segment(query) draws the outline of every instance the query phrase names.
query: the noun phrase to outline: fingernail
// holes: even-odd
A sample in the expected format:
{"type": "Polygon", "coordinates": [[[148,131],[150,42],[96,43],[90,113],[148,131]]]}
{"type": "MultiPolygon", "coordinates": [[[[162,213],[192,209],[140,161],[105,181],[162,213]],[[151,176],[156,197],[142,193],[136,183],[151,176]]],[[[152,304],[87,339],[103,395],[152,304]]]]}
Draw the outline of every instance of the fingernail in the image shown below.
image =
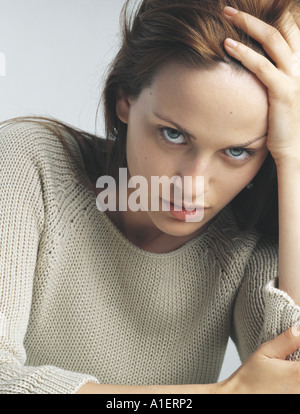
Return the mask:
{"type": "Polygon", "coordinates": [[[226,6],[224,9],[224,14],[228,16],[233,16],[237,14],[238,12],[239,11],[231,7],[226,6]]]}
{"type": "Polygon", "coordinates": [[[231,48],[236,48],[238,44],[237,42],[232,39],[228,38],[225,41],[226,45],[231,48]]]}
{"type": "Polygon", "coordinates": [[[295,325],[297,326],[293,326],[292,329],[292,333],[294,337],[299,337],[300,335],[300,330],[299,325],[295,325]]]}

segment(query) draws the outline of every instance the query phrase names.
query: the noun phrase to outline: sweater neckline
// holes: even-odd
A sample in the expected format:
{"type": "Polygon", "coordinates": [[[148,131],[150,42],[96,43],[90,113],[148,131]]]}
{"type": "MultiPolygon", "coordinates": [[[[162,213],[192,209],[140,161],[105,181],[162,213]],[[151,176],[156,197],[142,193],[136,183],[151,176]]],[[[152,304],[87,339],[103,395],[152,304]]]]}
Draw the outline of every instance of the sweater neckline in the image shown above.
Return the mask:
{"type": "Polygon", "coordinates": [[[100,216],[102,223],[107,229],[109,233],[113,237],[117,237],[121,243],[134,253],[145,256],[149,258],[169,258],[183,254],[192,246],[197,243],[203,240],[203,244],[206,244],[205,240],[210,236],[213,231],[218,225],[219,221],[223,218],[224,208],[212,221],[211,223],[204,232],[180,246],[180,247],[170,252],[164,253],[157,253],[151,252],[144,250],[137,246],[128,239],[118,228],[107,215],[106,213],[101,211],[97,210],[100,216]]]}

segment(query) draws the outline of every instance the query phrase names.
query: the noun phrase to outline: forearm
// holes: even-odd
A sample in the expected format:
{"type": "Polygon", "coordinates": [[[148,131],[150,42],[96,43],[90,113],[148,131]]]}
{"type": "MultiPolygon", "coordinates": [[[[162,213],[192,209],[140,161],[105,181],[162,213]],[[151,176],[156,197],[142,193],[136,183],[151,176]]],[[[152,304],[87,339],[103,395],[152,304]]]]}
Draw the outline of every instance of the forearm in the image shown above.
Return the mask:
{"type": "Polygon", "coordinates": [[[289,159],[281,162],[277,165],[278,181],[279,203],[279,289],[284,291],[294,300],[296,304],[300,305],[300,159],[289,159]]]}
{"type": "Polygon", "coordinates": [[[143,394],[203,394],[227,394],[227,380],[219,383],[214,384],[200,385],[168,385],[134,386],[110,385],[89,383],[84,385],[76,394],[143,394]]]}

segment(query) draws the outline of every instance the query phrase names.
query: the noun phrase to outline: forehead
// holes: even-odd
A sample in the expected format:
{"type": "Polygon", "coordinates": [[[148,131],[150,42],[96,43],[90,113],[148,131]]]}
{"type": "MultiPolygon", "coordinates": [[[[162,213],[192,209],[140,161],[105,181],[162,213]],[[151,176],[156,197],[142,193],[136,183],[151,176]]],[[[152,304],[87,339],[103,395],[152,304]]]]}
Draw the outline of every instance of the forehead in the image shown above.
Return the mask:
{"type": "Polygon", "coordinates": [[[145,104],[144,108],[149,112],[158,113],[174,121],[184,128],[200,136],[207,134],[216,137],[232,138],[236,132],[240,141],[242,133],[246,140],[266,133],[268,118],[268,97],[266,88],[255,76],[247,72],[238,73],[226,64],[221,64],[218,68],[211,71],[206,71],[188,67],[178,63],[168,63],[158,73],[151,86],[143,92],[141,97],[145,104]]]}

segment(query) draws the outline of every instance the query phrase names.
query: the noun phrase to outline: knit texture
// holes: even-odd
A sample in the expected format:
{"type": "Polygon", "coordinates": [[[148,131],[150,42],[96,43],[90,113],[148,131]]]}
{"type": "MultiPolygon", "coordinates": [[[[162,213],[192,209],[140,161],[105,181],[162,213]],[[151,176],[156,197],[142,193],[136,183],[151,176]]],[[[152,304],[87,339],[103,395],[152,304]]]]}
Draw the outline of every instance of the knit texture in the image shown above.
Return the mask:
{"type": "Polygon", "coordinates": [[[66,137],[76,154],[76,160],[69,165],[60,140],[44,127],[31,122],[6,127],[0,131],[0,236],[0,393],[74,393],[88,381],[110,384],[201,384],[217,382],[229,336],[234,339],[243,362],[263,342],[278,335],[300,320],[300,310],[287,295],[276,288],[277,268],[277,246],[272,240],[263,238],[255,231],[240,232],[230,207],[225,208],[206,232],[173,252],[165,254],[156,254],[143,251],[127,240],[106,215],[97,209],[95,198],[76,177],[71,167],[76,168],[81,159],[77,144],[66,137]]]}

